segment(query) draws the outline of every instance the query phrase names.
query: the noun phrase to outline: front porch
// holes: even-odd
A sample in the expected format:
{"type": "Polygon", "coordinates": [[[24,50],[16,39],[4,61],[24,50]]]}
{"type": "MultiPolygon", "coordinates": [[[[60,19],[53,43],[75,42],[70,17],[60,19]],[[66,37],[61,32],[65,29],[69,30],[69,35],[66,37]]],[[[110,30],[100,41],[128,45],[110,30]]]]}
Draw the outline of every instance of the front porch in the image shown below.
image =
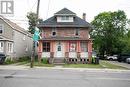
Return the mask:
{"type": "Polygon", "coordinates": [[[54,63],[55,60],[63,60],[63,63],[70,63],[68,64],[73,63],[73,64],[78,63],[89,63],[91,62],[92,48],[92,41],[40,41],[39,43],[38,52],[39,60],[41,60],[41,58],[47,58],[49,61],[49,63],[54,63]]]}

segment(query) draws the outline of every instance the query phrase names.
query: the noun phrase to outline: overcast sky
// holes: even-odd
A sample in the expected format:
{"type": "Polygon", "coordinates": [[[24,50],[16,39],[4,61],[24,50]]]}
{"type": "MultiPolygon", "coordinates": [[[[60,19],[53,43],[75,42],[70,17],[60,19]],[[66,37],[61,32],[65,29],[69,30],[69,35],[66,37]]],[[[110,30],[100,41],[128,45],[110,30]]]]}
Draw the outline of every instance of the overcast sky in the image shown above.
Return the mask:
{"type": "MultiPolygon", "coordinates": [[[[94,19],[94,15],[95,16],[102,12],[107,11],[111,11],[124,10],[128,18],[130,19],[130,0],[40,0],[40,7],[39,14],[40,18],[43,18],[41,19],[45,20],[50,17],[54,15],[54,13],[55,13],[60,10],[64,8],[65,7],[76,13],[77,15],[78,16],[82,18],[82,14],[85,13],[86,13],[86,21],[90,22],[94,19]]],[[[37,0],[13,0],[14,2],[14,16],[12,17],[7,17],[18,24],[23,27],[27,29],[28,22],[27,21],[27,17],[26,19],[27,12],[34,11],[32,12],[36,12],[37,2],[37,0]]]]}

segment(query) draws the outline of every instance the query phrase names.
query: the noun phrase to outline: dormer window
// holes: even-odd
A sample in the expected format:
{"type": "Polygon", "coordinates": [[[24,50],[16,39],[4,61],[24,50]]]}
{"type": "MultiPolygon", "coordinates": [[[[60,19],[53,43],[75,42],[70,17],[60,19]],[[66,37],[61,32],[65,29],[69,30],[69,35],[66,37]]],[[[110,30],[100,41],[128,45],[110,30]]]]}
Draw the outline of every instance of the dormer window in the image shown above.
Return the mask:
{"type": "Polygon", "coordinates": [[[72,16],[57,16],[57,22],[73,22],[75,20],[73,18],[75,17],[72,16]]]}
{"type": "Polygon", "coordinates": [[[69,16],[63,16],[62,15],[61,20],[69,20],[69,16]]]}
{"type": "Polygon", "coordinates": [[[54,29],[56,28],[52,29],[52,35],[53,37],[56,36],[56,29],[54,29]]]}

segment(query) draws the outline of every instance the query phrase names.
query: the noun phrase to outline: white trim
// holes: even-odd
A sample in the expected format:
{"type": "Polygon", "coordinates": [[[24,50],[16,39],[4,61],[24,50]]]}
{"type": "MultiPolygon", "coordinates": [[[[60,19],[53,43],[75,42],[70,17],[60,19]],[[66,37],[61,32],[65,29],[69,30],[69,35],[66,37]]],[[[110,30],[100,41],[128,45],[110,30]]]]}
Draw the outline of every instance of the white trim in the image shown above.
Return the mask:
{"type": "Polygon", "coordinates": [[[42,57],[49,58],[50,58],[50,52],[42,52],[42,57]]]}
{"type": "Polygon", "coordinates": [[[7,45],[8,49],[8,53],[13,53],[13,47],[14,49],[13,44],[14,43],[8,42],[8,43],[7,45]]]}
{"type": "Polygon", "coordinates": [[[5,33],[4,32],[4,26],[5,25],[1,24],[0,25],[2,29],[2,33],[0,33],[1,34],[5,33]]]}
{"type": "Polygon", "coordinates": [[[0,52],[4,52],[4,42],[0,41],[0,52]]]}

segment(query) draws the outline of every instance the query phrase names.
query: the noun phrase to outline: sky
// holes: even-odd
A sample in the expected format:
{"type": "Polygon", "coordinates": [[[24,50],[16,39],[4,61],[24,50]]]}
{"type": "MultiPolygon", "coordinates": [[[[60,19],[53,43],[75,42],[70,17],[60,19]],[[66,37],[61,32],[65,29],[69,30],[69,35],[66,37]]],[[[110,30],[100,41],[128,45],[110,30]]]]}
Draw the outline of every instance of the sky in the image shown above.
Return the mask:
{"type": "MultiPolygon", "coordinates": [[[[55,13],[64,8],[67,8],[77,14],[77,16],[81,17],[82,19],[82,14],[85,13],[86,13],[86,21],[90,22],[95,19],[93,18],[100,13],[106,11],[104,12],[111,11],[116,11],[121,10],[125,11],[125,12],[127,16],[127,18],[129,18],[130,20],[130,0],[40,0],[40,7],[39,14],[39,18],[43,18],[41,19],[45,20],[54,15],[54,13],[55,13]]],[[[26,17],[27,13],[31,11],[34,12],[36,12],[37,2],[39,0],[13,0],[14,2],[14,15],[11,17],[7,17],[9,16],[5,17],[16,23],[27,30],[28,26],[28,21],[26,17]]]]}

